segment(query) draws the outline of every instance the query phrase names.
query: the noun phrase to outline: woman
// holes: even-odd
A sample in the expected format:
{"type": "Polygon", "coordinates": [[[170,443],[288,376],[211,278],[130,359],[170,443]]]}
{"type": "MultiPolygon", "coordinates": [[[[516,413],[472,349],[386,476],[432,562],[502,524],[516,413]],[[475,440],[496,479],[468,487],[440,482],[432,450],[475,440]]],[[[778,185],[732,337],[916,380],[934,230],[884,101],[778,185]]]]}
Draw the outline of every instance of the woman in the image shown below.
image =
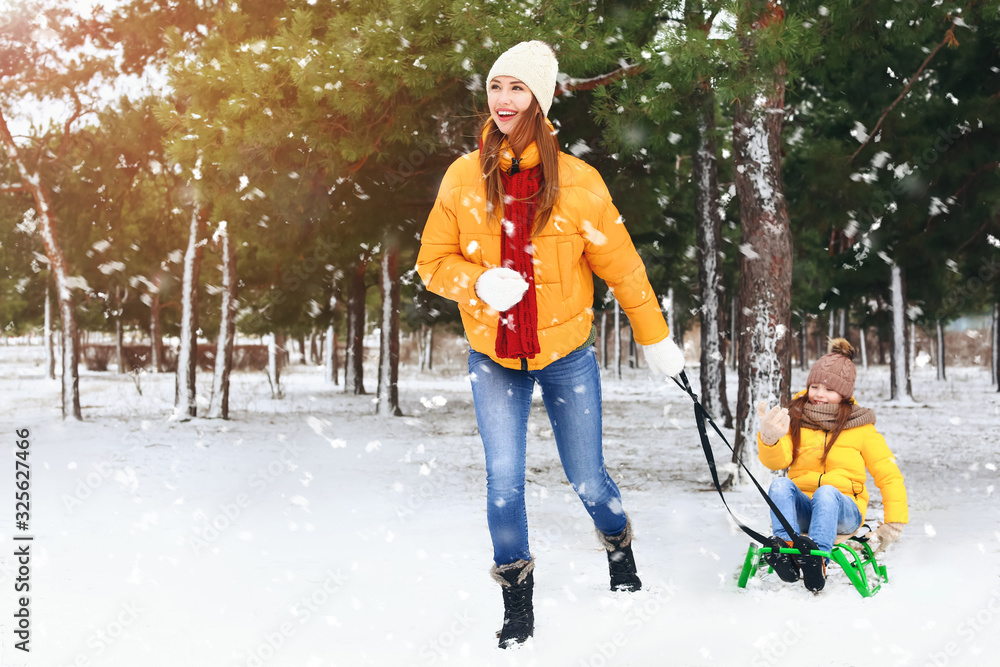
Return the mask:
{"type": "Polygon", "coordinates": [[[539,383],[564,471],[590,515],[608,555],[612,589],[633,591],[641,588],[631,548],[632,532],[618,489],[606,470],[603,461],[600,375],[593,344],[593,272],[606,281],[629,318],[652,370],[674,376],[683,369],[683,354],[668,337],[668,329],[641,260],[599,174],[583,162],[560,151],[548,114],[553,99],[559,65],[550,46],[535,40],[518,44],[498,57],[486,80],[490,117],[484,123],[479,150],[460,157],[448,169],[422,235],[417,270],[430,291],[458,302],[470,348],[469,369],[478,424],[485,451],[487,478],[487,518],[494,549],[493,577],[501,584],[505,607],[500,647],[521,643],[533,634],[533,561],[529,549],[524,493],[527,424],[534,384],[539,383]]]}
{"type": "MultiPolygon", "coordinates": [[[[844,338],[830,341],[829,353],[815,362],[807,379],[807,389],[797,394],[787,408],[775,407],[768,411],[765,401],[757,405],[761,423],[758,439],[759,460],[772,471],[788,468],[788,476],[775,479],[768,494],[796,532],[805,529],[809,536],[804,539],[811,548],[830,551],[838,534],[853,534],[863,523],[869,497],[866,482],[869,471],[882,494],[885,521],[876,531],[880,551],[899,538],[908,519],[907,497],[903,477],[883,437],[874,427],[875,417],[873,410],[860,407],[853,398],[856,371],[853,361],[854,349],[844,338]]],[[[776,549],[792,546],[789,536],[773,513],[771,547],[776,550],[764,557],[782,580],[796,582],[801,572],[805,587],[815,593],[825,586],[825,558],[818,556],[794,556],[780,553],[776,549]]]]}

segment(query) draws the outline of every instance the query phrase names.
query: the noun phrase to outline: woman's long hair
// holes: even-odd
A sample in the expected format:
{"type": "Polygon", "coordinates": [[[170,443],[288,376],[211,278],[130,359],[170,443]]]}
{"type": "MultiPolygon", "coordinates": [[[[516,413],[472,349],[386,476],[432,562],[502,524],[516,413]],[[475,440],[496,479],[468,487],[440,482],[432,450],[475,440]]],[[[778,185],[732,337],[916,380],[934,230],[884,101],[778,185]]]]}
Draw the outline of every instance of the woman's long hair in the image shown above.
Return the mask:
{"type": "Polygon", "coordinates": [[[534,96],[525,116],[519,120],[509,135],[505,135],[496,125],[491,116],[486,118],[484,126],[485,135],[480,153],[480,163],[485,183],[485,189],[491,218],[495,216],[498,222],[503,216],[503,203],[505,195],[501,174],[500,157],[505,138],[511,147],[528,147],[532,142],[536,143],[540,158],[541,176],[537,198],[535,224],[532,237],[542,231],[548,222],[559,194],[559,145],[554,133],[546,121],[534,96]]]}
{"type": "MultiPolygon", "coordinates": [[[[800,442],[804,408],[808,402],[808,392],[790,401],[788,407],[790,420],[789,431],[793,445],[793,462],[797,459],[800,449],[800,442]]],[[[850,419],[853,412],[853,406],[849,399],[843,399],[839,405],[839,409],[834,424],[834,428],[829,432],[831,436],[826,443],[820,462],[825,465],[828,456],[834,444],[850,419]]]]}

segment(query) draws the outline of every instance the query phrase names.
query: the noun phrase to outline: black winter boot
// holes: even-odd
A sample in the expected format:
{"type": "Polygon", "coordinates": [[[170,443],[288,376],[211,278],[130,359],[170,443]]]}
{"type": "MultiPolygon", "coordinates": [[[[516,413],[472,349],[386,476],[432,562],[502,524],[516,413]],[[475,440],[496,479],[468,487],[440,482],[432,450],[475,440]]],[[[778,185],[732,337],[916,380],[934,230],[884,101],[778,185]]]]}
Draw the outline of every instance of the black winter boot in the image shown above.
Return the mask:
{"type": "Polygon", "coordinates": [[[598,537],[607,552],[609,567],[611,590],[633,592],[641,590],[641,581],[637,574],[637,570],[631,546],[633,536],[631,522],[628,518],[625,530],[616,535],[610,536],[597,530],[598,537]]]}
{"type": "MultiPolygon", "coordinates": [[[[815,593],[819,593],[825,587],[826,575],[825,557],[821,556],[807,555],[802,555],[797,558],[800,566],[804,585],[809,590],[815,593]]],[[[804,536],[800,536],[802,544],[800,551],[805,549],[812,550],[818,550],[818,547],[811,538],[804,536]]]]}
{"type": "Polygon", "coordinates": [[[798,580],[800,575],[800,571],[799,566],[791,554],[779,552],[780,548],[788,548],[792,547],[792,542],[784,540],[776,535],[769,538],[769,543],[765,545],[771,548],[771,552],[763,556],[764,560],[770,565],[779,578],[786,582],[794,582],[798,580]]]}
{"type": "Polygon", "coordinates": [[[502,566],[494,565],[491,571],[493,578],[501,585],[505,611],[502,629],[497,634],[499,641],[498,646],[504,649],[522,644],[533,635],[534,622],[532,598],[533,590],[533,573],[534,561],[519,560],[502,566]]]}

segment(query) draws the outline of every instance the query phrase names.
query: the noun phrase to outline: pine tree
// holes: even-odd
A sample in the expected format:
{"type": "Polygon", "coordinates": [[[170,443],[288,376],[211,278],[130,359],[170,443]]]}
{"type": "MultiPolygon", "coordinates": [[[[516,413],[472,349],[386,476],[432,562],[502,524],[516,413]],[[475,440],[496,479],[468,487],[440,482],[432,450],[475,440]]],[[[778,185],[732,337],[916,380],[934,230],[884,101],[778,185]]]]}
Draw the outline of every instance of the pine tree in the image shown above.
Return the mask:
{"type": "Polygon", "coordinates": [[[736,27],[741,53],[748,67],[738,75],[751,84],[744,98],[734,104],[734,155],[736,187],[740,205],[741,243],[740,250],[742,254],[739,292],[740,316],[735,335],[741,338],[734,461],[747,465],[755,459],[756,406],[761,400],[771,405],[788,402],[791,352],[790,310],[791,306],[792,246],[783,180],[781,146],[784,106],[786,63],[774,45],[784,27],[784,11],[773,3],[752,1],[740,4],[736,27]]]}
{"type": "Polygon", "coordinates": [[[66,137],[78,122],[94,92],[94,82],[99,76],[108,74],[110,66],[103,53],[81,48],[87,29],[68,9],[47,7],[26,0],[8,7],[0,16],[0,51],[3,55],[2,84],[0,88],[0,141],[18,182],[2,189],[8,192],[20,190],[31,194],[38,216],[38,226],[54,281],[62,329],[62,412],[64,417],[82,420],[79,394],[77,314],[70,267],[60,239],[65,230],[60,224],[52,195],[53,183],[50,175],[42,176],[53,160],[57,161],[65,154],[59,145],[50,145],[56,135],[66,137]],[[61,127],[44,131],[33,127],[34,146],[30,149],[14,140],[8,121],[12,109],[36,103],[40,100],[58,100],[66,102],[71,111],[61,127]],[[44,29],[48,38],[40,40],[39,33],[44,29]]]}
{"type": "MultiPolygon", "coordinates": [[[[823,36],[823,59],[806,70],[791,102],[797,110],[791,122],[795,143],[789,147],[791,172],[800,178],[790,184],[793,217],[802,221],[795,231],[799,256],[806,252],[818,270],[809,272],[819,279],[817,300],[833,308],[859,303],[857,295],[870,295],[883,302],[890,302],[890,272],[879,256],[898,262],[905,279],[910,312],[926,327],[948,322],[972,302],[964,297],[961,285],[979,269],[973,256],[993,216],[998,184],[995,157],[986,146],[997,143],[996,127],[983,122],[995,91],[986,73],[997,64],[997,15],[978,5],[877,2],[854,8],[847,3],[814,13],[812,29],[823,36]],[[804,246],[817,222],[823,232],[804,246]]],[[[889,321],[863,304],[855,310],[861,330],[877,323],[887,335],[889,321]]]]}

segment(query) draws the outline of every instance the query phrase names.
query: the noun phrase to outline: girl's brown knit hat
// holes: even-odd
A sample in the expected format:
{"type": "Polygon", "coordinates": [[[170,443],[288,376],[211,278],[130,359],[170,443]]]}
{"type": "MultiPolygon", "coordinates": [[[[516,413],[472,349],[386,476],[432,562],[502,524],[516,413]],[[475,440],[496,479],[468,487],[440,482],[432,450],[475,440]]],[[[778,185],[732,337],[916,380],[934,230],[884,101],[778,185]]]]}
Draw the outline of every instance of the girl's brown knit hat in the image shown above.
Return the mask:
{"type": "Polygon", "coordinates": [[[855,350],[845,338],[830,339],[827,355],[823,356],[814,363],[807,378],[807,387],[816,384],[823,384],[828,389],[836,392],[846,399],[853,397],[856,374],[856,369],[853,360],[855,350]]]}

